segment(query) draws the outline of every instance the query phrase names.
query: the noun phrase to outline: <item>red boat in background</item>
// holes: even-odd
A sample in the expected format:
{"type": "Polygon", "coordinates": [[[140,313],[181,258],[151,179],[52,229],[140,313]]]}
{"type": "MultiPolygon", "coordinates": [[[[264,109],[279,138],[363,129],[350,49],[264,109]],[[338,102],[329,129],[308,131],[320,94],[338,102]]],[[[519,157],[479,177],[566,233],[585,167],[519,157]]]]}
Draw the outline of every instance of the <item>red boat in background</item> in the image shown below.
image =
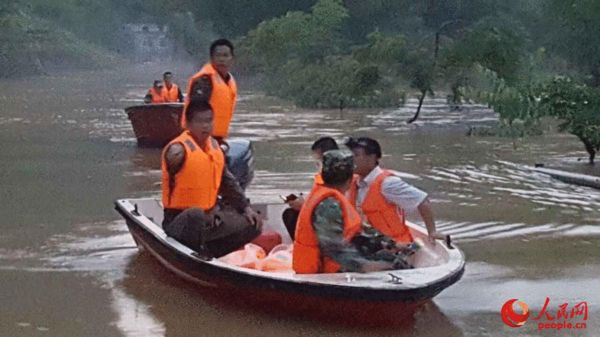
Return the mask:
{"type": "Polygon", "coordinates": [[[132,106],[124,109],[130,119],[137,141],[139,147],[163,147],[171,140],[180,134],[182,131],[180,124],[180,120],[183,108],[183,103],[164,103],[160,104],[147,104],[132,106]]]}

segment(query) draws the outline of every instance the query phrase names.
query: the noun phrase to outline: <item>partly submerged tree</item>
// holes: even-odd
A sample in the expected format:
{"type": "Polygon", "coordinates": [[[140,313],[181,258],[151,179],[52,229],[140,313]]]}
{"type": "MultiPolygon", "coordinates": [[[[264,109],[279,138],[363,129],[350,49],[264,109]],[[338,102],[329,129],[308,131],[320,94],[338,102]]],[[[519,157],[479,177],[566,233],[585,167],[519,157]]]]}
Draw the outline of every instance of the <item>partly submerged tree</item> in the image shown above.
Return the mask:
{"type": "Polygon", "coordinates": [[[418,90],[420,95],[419,97],[419,101],[415,115],[406,122],[410,124],[414,122],[418,119],[424,100],[428,94],[433,96],[434,94],[433,88],[437,71],[435,62],[432,54],[429,50],[423,49],[412,52],[405,63],[406,71],[405,76],[410,80],[410,87],[418,90]]]}
{"type": "Polygon", "coordinates": [[[589,163],[594,165],[595,155],[600,149],[600,88],[592,87],[577,83],[571,79],[566,77],[556,77],[541,88],[541,105],[548,115],[558,118],[562,122],[559,126],[560,130],[569,132],[580,139],[589,155],[589,163]]]}
{"type": "Polygon", "coordinates": [[[539,133],[540,119],[542,116],[539,101],[538,93],[539,84],[532,80],[510,83],[503,79],[495,72],[480,65],[476,65],[474,71],[474,76],[471,81],[471,85],[464,89],[466,96],[473,100],[485,103],[494,109],[498,114],[500,123],[499,128],[499,134],[512,137],[514,142],[517,137],[522,137],[528,134],[539,133]]]}

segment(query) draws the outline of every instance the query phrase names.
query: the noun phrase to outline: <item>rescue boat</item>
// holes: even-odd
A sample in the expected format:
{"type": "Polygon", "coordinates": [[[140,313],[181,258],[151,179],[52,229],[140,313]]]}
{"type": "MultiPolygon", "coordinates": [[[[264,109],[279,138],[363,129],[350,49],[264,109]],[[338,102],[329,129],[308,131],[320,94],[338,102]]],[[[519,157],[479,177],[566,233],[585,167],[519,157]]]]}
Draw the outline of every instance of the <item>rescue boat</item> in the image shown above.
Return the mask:
{"type": "MultiPolygon", "coordinates": [[[[408,224],[414,238],[424,246],[412,256],[415,269],[410,269],[364,273],[296,274],[292,272],[269,272],[230,265],[220,259],[203,257],[174,239],[166,235],[162,228],[163,208],[160,200],[153,198],[121,199],[115,201],[115,208],[124,218],[128,228],[140,251],[147,252],[167,269],[184,279],[209,290],[210,294],[220,293],[244,304],[253,303],[261,307],[276,308],[277,312],[283,310],[319,319],[379,324],[400,323],[425,303],[461,278],[465,267],[464,254],[448,240],[431,244],[426,242],[426,229],[414,224],[408,224]]],[[[274,231],[280,234],[284,243],[292,243],[281,220],[281,215],[287,204],[258,204],[253,206],[264,218],[264,231],[274,231]]]]}
{"type": "Polygon", "coordinates": [[[182,132],[180,121],[181,115],[183,108],[183,103],[162,103],[158,104],[146,104],[127,107],[125,111],[130,119],[137,141],[139,147],[162,147],[182,132]]]}

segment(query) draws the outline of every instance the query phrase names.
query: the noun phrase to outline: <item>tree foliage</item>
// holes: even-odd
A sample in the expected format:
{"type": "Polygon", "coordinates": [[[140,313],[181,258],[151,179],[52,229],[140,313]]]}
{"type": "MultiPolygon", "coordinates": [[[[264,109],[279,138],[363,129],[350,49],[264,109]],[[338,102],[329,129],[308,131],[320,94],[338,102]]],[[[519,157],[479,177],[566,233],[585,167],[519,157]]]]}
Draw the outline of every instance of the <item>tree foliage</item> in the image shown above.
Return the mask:
{"type": "Polygon", "coordinates": [[[580,84],[567,77],[556,77],[544,85],[540,91],[540,99],[541,105],[549,116],[555,117],[562,122],[559,126],[561,130],[571,133],[580,139],[589,155],[589,162],[593,164],[597,152],[600,151],[600,115],[599,111],[600,103],[600,88],[596,87],[590,87],[584,84],[580,84]]]}
{"type": "Polygon", "coordinates": [[[497,112],[501,123],[499,131],[500,135],[505,135],[513,137],[522,137],[528,134],[539,133],[539,125],[542,112],[539,102],[539,83],[534,81],[510,83],[493,71],[480,65],[476,65],[474,73],[476,74],[471,86],[466,89],[466,96],[472,99],[487,104],[497,112]]]}
{"type": "Polygon", "coordinates": [[[312,7],[310,12],[288,12],[286,15],[263,22],[242,41],[242,49],[250,51],[257,70],[268,74],[269,92],[289,98],[303,106],[326,107],[365,106],[395,104],[404,94],[397,91],[391,80],[406,51],[403,39],[399,37],[387,38],[380,34],[371,34],[366,44],[358,47],[351,51],[341,33],[346,21],[349,17],[348,12],[340,0],[320,0],[312,7]]]}
{"type": "Polygon", "coordinates": [[[341,45],[340,32],[343,23],[349,16],[339,0],[320,0],[312,9],[310,13],[298,12],[289,12],[284,16],[276,18],[263,22],[255,29],[250,32],[244,43],[248,44],[248,48],[252,53],[253,60],[267,70],[277,69],[286,64],[288,60],[296,58],[303,62],[314,62],[322,59],[327,55],[334,55],[338,52],[341,45]]]}
{"type": "Polygon", "coordinates": [[[305,11],[311,8],[316,2],[315,0],[279,0],[275,1],[269,0],[205,0],[201,1],[193,0],[175,0],[176,8],[180,8],[190,12],[202,22],[204,26],[210,23],[212,29],[219,35],[234,38],[243,36],[262,22],[284,15],[288,12],[293,11],[305,11]]]}
{"type": "Polygon", "coordinates": [[[111,54],[95,45],[81,40],[73,33],[58,26],[52,22],[38,17],[32,14],[30,9],[14,2],[11,6],[0,7],[0,70],[0,77],[23,76],[44,73],[44,65],[51,63],[59,65],[67,64],[71,66],[90,67],[94,68],[106,66],[115,60],[115,55],[111,54]]]}
{"type": "Polygon", "coordinates": [[[541,42],[548,46],[551,51],[567,59],[571,65],[579,69],[589,84],[593,86],[600,86],[600,2],[591,0],[576,1],[572,0],[548,0],[541,3],[542,13],[542,26],[545,30],[539,34],[541,42]]]}

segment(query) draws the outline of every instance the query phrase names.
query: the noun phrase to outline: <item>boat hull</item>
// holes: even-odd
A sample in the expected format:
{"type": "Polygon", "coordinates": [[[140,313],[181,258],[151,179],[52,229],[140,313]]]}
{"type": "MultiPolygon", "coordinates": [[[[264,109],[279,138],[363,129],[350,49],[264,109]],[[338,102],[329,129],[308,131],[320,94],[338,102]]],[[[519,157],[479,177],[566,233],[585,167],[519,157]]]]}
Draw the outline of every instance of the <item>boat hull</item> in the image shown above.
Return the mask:
{"type": "Polygon", "coordinates": [[[164,104],[147,104],[128,107],[125,110],[131,122],[137,141],[139,147],[162,147],[182,132],[180,121],[183,108],[183,103],[166,103],[164,104]]]}

